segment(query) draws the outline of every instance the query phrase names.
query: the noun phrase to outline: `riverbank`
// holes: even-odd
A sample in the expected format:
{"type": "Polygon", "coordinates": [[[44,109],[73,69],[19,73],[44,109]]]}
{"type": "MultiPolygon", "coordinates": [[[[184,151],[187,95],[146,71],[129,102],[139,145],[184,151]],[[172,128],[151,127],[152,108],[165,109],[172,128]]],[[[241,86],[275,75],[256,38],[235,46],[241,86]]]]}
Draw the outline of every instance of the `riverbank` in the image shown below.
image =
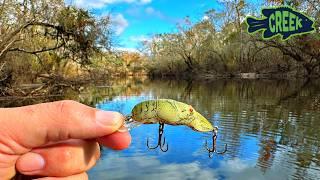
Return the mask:
{"type": "Polygon", "coordinates": [[[191,73],[189,74],[166,74],[156,75],[136,74],[132,74],[124,76],[98,76],[93,76],[96,78],[80,78],[66,79],[54,78],[49,81],[40,81],[36,83],[15,84],[8,87],[2,87],[2,96],[0,96],[2,99],[11,98],[25,98],[59,96],[63,96],[64,94],[72,92],[72,94],[80,94],[85,88],[89,86],[106,87],[110,88],[115,86],[124,88],[130,86],[130,81],[138,82],[136,84],[145,84],[151,81],[156,80],[167,80],[179,82],[181,81],[192,82],[209,82],[219,80],[234,81],[262,81],[266,80],[271,81],[280,81],[284,80],[291,81],[298,81],[302,84],[306,83],[309,81],[316,81],[319,77],[294,76],[291,74],[281,74],[277,73],[271,74],[245,73],[224,74],[202,73],[191,73]],[[115,82],[124,81],[120,84],[116,83],[115,82]]]}
{"type": "Polygon", "coordinates": [[[224,79],[234,79],[232,78],[241,79],[276,79],[274,80],[283,79],[316,79],[320,78],[320,74],[313,74],[308,76],[302,73],[299,74],[291,72],[287,73],[258,73],[252,72],[232,73],[228,73],[220,74],[222,73],[202,72],[199,72],[195,73],[189,73],[175,74],[171,73],[155,74],[148,75],[152,78],[176,79],[197,80],[203,80],[224,79]]]}

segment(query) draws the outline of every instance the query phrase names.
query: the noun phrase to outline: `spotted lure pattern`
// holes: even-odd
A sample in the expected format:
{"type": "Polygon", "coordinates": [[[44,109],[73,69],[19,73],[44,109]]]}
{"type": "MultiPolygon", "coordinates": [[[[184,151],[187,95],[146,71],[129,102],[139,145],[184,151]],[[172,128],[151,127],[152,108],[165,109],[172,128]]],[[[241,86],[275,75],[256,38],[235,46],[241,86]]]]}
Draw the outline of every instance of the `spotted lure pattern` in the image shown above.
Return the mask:
{"type": "Polygon", "coordinates": [[[152,124],[159,123],[159,127],[158,142],[156,146],[152,147],[149,146],[149,140],[147,140],[147,145],[149,149],[155,149],[159,147],[161,151],[165,152],[168,151],[168,144],[165,146],[166,139],[163,137],[164,129],[164,124],[177,125],[185,125],[197,131],[202,132],[206,132],[213,131],[212,140],[212,146],[210,149],[206,140],[206,147],[209,153],[210,159],[214,153],[220,154],[224,154],[227,150],[227,145],[226,143],[224,151],[220,152],[216,151],[216,144],[217,134],[218,128],[213,126],[208,120],[199,113],[190,105],[184,103],[169,99],[158,99],[156,100],[150,100],[142,102],[138,104],[134,107],[132,111],[132,115],[127,118],[129,123],[132,122],[138,122],[142,124],[152,124]]]}
{"type": "Polygon", "coordinates": [[[184,103],[169,99],[159,99],[155,100],[150,100],[142,102],[138,104],[133,108],[132,113],[132,119],[141,123],[146,124],[153,124],[158,123],[174,125],[185,125],[197,131],[204,132],[217,131],[217,128],[212,126],[212,124],[204,117],[199,113],[190,105],[184,103]]]}

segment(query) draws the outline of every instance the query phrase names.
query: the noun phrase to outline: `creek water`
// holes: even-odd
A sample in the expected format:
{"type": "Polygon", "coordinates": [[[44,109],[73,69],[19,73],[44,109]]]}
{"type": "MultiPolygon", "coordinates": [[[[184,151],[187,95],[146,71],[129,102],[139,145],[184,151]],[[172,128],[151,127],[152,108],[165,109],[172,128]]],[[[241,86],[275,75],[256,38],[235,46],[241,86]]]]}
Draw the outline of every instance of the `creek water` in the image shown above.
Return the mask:
{"type": "Polygon", "coordinates": [[[164,132],[169,148],[168,152],[163,152],[158,149],[151,150],[145,145],[148,137],[151,144],[156,144],[158,136],[158,125],[142,125],[132,129],[132,143],[129,149],[119,152],[107,150],[102,151],[102,158],[94,169],[90,170],[90,178],[95,179],[238,179],[320,179],[320,97],[319,84],[284,81],[264,81],[242,80],[226,81],[220,80],[206,83],[167,81],[158,81],[145,84],[144,83],[132,84],[131,88],[119,93],[111,99],[97,103],[96,107],[100,109],[118,111],[124,114],[128,115],[135,104],[147,99],[166,98],[178,100],[190,104],[211,121],[211,123],[220,127],[217,142],[217,148],[222,150],[225,143],[228,144],[228,152],[223,155],[215,155],[209,159],[205,146],[205,140],[210,140],[210,134],[196,132],[187,127],[165,125],[164,132]]]}
{"type": "MultiPolygon", "coordinates": [[[[217,142],[217,149],[223,149],[224,144],[228,144],[228,151],[223,155],[215,155],[210,159],[204,143],[207,139],[210,143],[211,133],[196,132],[185,126],[164,125],[164,135],[169,147],[168,152],[163,152],[158,149],[150,150],[146,144],[148,137],[150,145],[156,145],[158,136],[158,124],[142,125],[133,128],[130,132],[132,136],[132,144],[128,149],[121,151],[115,151],[103,148],[101,158],[93,169],[88,172],[90,179],[183,179],[315,179],[320,179],[320,84],[318,80],[307,82],[303,80],[299,81],[243,80],[217,80],[206,82],[167,81],[162,80],[152,81],[131,80],[127,79],[104,86],[94,86],[86,87],[81,94],[71,92],[62,99],[74,99],[100,109],[116,111],[129,115],[135,104],[145,100],[161,98],[173,99],[191,104],[196,110],[202,114],[213,124],[219,127],[217,142]]],[[[7,106],[13,106],[10,102],[7,106]]]]}

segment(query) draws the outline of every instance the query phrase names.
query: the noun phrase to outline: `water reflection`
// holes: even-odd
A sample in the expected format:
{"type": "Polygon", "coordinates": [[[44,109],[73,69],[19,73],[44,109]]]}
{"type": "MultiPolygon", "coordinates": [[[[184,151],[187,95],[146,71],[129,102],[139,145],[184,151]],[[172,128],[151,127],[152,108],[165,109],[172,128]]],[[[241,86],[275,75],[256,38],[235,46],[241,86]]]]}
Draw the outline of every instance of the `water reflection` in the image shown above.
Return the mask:
{"type": "Polygon", "coordinates": [[[130,149],[120,153],[105,151],[104,159],[100,162],[105,169],[99,171],[99,166],[91,172],[90,176],[96,178],[101,177],[107,177],[111,179],[117,179],[117,177],[135,179],[155,177],[162,177],[176,179],[212,179],[216,178],[221,179],[270,179],[305,178],[316,179],[320,174],[320,153],[319,149],[320,109],[319,104],[320,96],[319,85],[316,81],[311,83],[282,81],[226,81],[221,80],[205,83],[166,81],[145,82],[142,89],[139,93],[128,94],[124,96],[120,94],[111,101],[97,103],[97,108],[120,111],[125,114],[129,114],[134,105],[146,99],[163,98],[171,98],[191,104],[209,119],[215,125],[219,126],[219,145],[228,144],[229,150],[225,156],[215,156],[212,160],[208,159],[203,143],[206,138],[210,138],[210,134],[197,133],[186,127],[168,126],[165,131],[169,144],[172,148],[166,153],[147,150],[145,142],[148,137],[156,138],[157,125],[143,125],[132,130],[133,143],[130,149]],[[123,166],[119,164],[119,171],[115,172],[108,168],[116,163],[114,159],[125,162],[123,166]],[[140,165],[131,170],[135,163],[140,165]]]}
{"type": "MultiPolygon", "coordinates": [[[[154,143],[157,139],[158,125],[142,125],[132,129],[133,142],[130,148],[121,152],[115,152],[107,149],[103,150],[102,159],[94,169],[89,172],[91,179],[240,179],[318,179],[320,173],[320,81],[312,81],[307,83],[303,80],[299,81],[237,80],[219,80],[202,83],[198,82],[133,80],[126,79],[106,85],[92,86],[85,87],[81,93],[71,92],[64,94],[60,99],[74,99],[86,104],[102,109],[119,111],[127,116],[135,104],[147,99],[164,98],[170,98],[190,104],[214,124],[219,126],[218,149],[223,149],[223,144],[228,143],[228,152],[223,156],[214,155],[213,159],[209,159],[204,144],[205,140],[210,138],[212,134],[195,132],[187,127],[166,125],[164,134],[170,147],[169,151],[165,153],[158,150],[149,150],[146,145],[146,141],[149,136],[154,143]]],[[[49,100],[31,101],[34,103],[49,100]]],[[[9,106],[14,106],[14,102],[10,102],[9,106]]]]}

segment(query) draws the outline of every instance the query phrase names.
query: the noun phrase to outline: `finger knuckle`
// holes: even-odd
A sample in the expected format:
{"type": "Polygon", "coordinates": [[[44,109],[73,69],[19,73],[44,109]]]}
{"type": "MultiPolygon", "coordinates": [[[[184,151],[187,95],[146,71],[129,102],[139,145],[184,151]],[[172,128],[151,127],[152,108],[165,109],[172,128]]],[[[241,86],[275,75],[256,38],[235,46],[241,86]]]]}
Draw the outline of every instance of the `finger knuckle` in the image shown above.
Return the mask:
{"type": "Polygon", "coordinates": [[[48,131],[47,135],[47,139],[51,141],[61,141],[65,140],[70,139],[70,134],[68,130],[69,129],[60,128],[62,129],[53,129],[48,131]]]}
{"type": "Polygon", "coordinates": [[[56,107],[60,113],[64,114],[65,113],[69,113],[73,111],[74,109],[79,103],[75,101],[71,100],[64,100],[57,102],[56,107]]]}
{"type": "Polygon", "coordinates": [[[56,111],[58,111],[60,119],[62,119],[67,120],[65,119],[72,120],[78,120],[82,119],[93,120],[95,116],[95,110],[76,101],[70,100],[61,100],[63,101],[59,101],[56,105],[56,111]]]}

